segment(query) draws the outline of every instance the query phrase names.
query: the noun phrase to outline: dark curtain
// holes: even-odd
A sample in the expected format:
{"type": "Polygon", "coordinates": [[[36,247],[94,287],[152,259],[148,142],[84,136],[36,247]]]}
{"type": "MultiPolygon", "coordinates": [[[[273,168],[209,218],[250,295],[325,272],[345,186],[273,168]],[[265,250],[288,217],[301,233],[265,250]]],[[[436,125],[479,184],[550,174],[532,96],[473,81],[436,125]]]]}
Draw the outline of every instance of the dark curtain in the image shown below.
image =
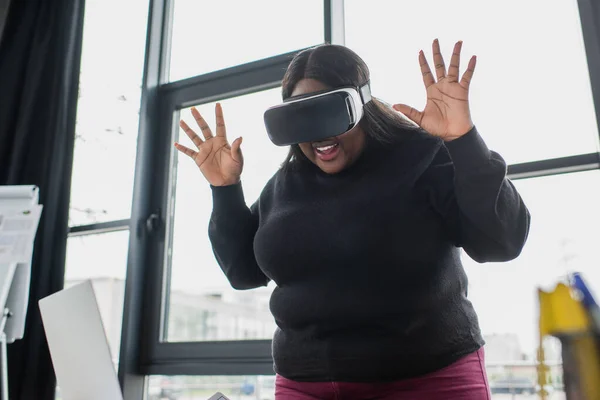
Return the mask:
{"type": "Polygon", "coordinates": [[[16,0],[10,6],[0,45],[0,184],[18,185],[34,184],[40,187],[40,200],[44,208],[34,247],[28,312],[24,339],[9,345],[8,351],[10,400],[49,400],[54,398],[55,379],[38,308],[38,300],[61,289],[63,285],[74,139],[84,10],[84,0],[16,0]]]}
{"type": "Polygon", "coordinates": [[[5,24],[9,6],[11,1],[9,0],[0,0],[0,42],[1,40],[4,29],[5,24]]]}

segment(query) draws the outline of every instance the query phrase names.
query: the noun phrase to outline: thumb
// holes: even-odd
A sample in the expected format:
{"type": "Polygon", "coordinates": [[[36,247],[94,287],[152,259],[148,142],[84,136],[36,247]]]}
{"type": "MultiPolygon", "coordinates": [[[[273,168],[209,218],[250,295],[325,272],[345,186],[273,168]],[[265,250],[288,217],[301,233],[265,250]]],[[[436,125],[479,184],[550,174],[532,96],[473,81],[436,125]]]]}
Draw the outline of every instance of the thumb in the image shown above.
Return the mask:
{"type": "Polygon", "coordinates": [[[412,121],[419,126],[421,122],[422,118],[422,112],[420,112],[415,109],[414,108],[404,104],[396,104],[392,107],[397,111],[398,111],[404,115],[412,121]]]}
{"type": "Polygon", "coordinates": [[[242,153],[240,148],[242,141],[242,137],[238,137],[240,138],[235,139],[231,147],[231,155],[234,161],[241,163],[243,159],[242,153]]]}

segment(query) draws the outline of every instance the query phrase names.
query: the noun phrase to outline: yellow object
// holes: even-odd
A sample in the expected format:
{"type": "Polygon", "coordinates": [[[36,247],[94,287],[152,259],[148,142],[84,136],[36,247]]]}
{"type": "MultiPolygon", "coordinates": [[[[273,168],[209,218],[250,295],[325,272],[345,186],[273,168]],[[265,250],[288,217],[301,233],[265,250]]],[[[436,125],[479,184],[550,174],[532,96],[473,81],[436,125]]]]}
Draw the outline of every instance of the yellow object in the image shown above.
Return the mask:
{"type": "MultiPolygon", "coordinates": [[[[597,342],[591,332],[590,322],[586,311],[578,300],[573,297],[571,289],[561,282],[551,293],[538,290],[540,309],[540,318],[539,322],[540,334],[540,344],[544,336],[551,335],[560,338],[563,349],[563,367],[567,400],[575,399],[590,400],[600,399],[600,355],[597,342]]],[[[546,374],[542,351],[538,356],[541,362],[539,373],[539,379],[540,385],[546,382],[546,374]]],[[[541,393],[542,399],[546,398],[545,393],[541,393]]]]}
{"type": "Polygon", "coordinates": [[[561,334],[582,334],[588,332],[590,325],[588,317],[583,307],[577,300],[572,297],[571,289],[563,283],[559,283],[553,292],[545,292],[540,289],[538,291],[540,307],[540,332],[541,336],[561,334]]]}

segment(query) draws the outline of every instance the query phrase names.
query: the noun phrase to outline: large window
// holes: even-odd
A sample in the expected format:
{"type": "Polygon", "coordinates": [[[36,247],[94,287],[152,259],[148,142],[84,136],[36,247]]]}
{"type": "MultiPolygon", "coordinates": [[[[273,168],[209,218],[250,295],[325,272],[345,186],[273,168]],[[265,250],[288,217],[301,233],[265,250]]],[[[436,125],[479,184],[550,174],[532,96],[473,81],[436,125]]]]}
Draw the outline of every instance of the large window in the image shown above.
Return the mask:
{"type": "Polygon", "coordinates": [[[69,217],[70,235],[68,239],[65,272],[65,288],[90,279],[94,289],[114,363],[118,365],[129,238],[129,221],[131,209],[138,129],[142,76],[149,0],[87,0],[85,10],[79,94],[69,217]]]}
{"type": "Polygon", "coordinates": [[[176,385],[182,398],[201,398],[212,390],[242,387],[235,398],[252,398],[259,392],[269,396],[267,386],[272,385],[271,338],[275,330],[275,323],[269,311],[269,301],[273,285],[250,291],[236,291],[231,288],[214,258],[207,233],[212,204],[210,187],[193,161],[174,150],[173,141],[193,146],[178,126],[178,119],[185,119],[192,128],[196,125],[189,112],[194,104],[214,129],[214,103],[222,103],[230,141],[243,135],[244,169],[242,180],[248,206],[257,199],[264,185],[285,159],[288,149],[272,146],[266,134],[262,117],[265,109],[281,101],[280,86],[282,77],[293,55],[303,48],[323,43],[332,35],[329,20],[330,1],[201,2],[182,0],[152,0],[147,60],[143,89],[137,164],[131,226],[137,229],[130,236],[129,265],[122,338],[129,341],[122,351],[139,354],[139,364],[135,358],[120,361],[120,373],[126,391],[140,389],[139,374],[152,376],[143,385],[148,397],[156,396],[169,397],[165,394],[176,385]],[[199,376],[185,378],[180,375],[199,376]]]}
{"type": "MultiPolygon", "coordinates": [[[[102,9],[118,7],[114,2],[87,3],[86,36],[94,16],[104,20],[102,34],[110,36],[111,46],[84,47],[71,213],[72,236],[69,240],[67,277],[71,282],[92,278],[105,306],[104,320],[125,301],[122,354],[132,355],[119,363],[126,393],[145,391],[148,399],[171,398],[203,399],[220,390],[233,399],[270,399],[273,395],[271,340],[275,325],[268,306],[273,285],[249,291],[233,291],[216,262],[208,238],[208,223],[212,206],[211,189],[192,160],[174,151],[173,141],[193,146],[177,125],[180,118],[196,127],[189,108],[194,104],[213,128],[215,102],[223,105],[229,140],[242,136],[245,165],[242,179],[247,205],[252,204],[285,157],[287,149],[273,146],[265,133],[262,115],[266,108],[280,101],[281,78],[292,56],[301,49],[328,41],[343,42],[358,53],[370,67],[372,94],[389,103],[407,103],[420,110],[426,102],[417,56],[422,48],[431,62],[431,41],[438,37],[447,60],[456,41],[463,40],[463,69],[470,54],[479,56],[470,96],[473,119],[488,146],[507,159],[510,174],[532,213],[531,236],[521,256],[513,262],[478,264],[463,256],[469,279],[469,297],[477,310],[487,346],[488,373],[492,383],[535,378],[537,287],[546,287],[571,271],[582,271],[597,292],[600,288],[600,275],[594,267],[600,213],[595,210],[600,197],[597,106],[594,97],[600,65],[588,65],[600,59],[600,49],[585,28],[598,22],[579,10],[584,2],[509,1],[493,5],[475,0],[449,2],[440,0],[313,0],[300,2],[269,0],[250,2],[175,0],[151,0],[145,71],[142,75],[143,36],[147,13],[142,0],[117,5],[123,13],[107,17],[102,9]],[[139,155],[133,192],[133,172],[136,147],[139,155]],[[129,271],[125,274],[126,241],[129,245],[129,271]],[[127,291],[114,287],[127,276],[127,291]],[[137,141],[138,107],[141,137],[137,141]],[[95,256],[107,247],[112,253],[95,256]],[[141,104],[139,85],[144,75],[141,104]]],[[[560,350],[555,340],[547,343],[555,390],[552,399],[562,399],[560,350]]],[[[107,329],[113,350],[118,348],[119,324],[107,329]]]]}
{"type": "Polygon", "coordinates": [[[426,99],[418,62],[418,52],[422,49],[432,64],[431,44],[438,37],[447,65],[456,41],[463,40],[462,72],[472,54],[477,55],[477,65],[470,91],[470,98],[473,120],[489,146],[500,153],[511,164],[598,151],[598,133],[579,14],[576,0],[549,2],[541,0],[522,1],[512,0],[493,3],[471,0],[452,1],[430,0],[413,1],[379,0],[367,6],[361,0],[345,0],[346,44],[363,58],[371,70],[373,95],[391,103],[405,103],[422,110],[426,99]],[[377,29],[365,29],[365,21],[377,21],[377,29]]]}
{"type": "MultiPolygon", "coordinates": [[[[434,0],[418,1],[379,0],[368,7],[359,0],[345,0],[346,45],[358,53],[370,67],[373,95],[391,103],[405,103],[422,110],[426,100],[417,54],[422,48],[432,65],[432,40],[438,38],[447,64],[456,41],[463,40],[462,71],[471,55],[478,56],[470,96],[473,120],[489,147],[502,155],[509,164],[540,162],[528,165],[530,176],[543,175],[546,160],[598,152],[598,128],[577,2],[510,1],[494,4],[471,0],[448,2],[434,0]],[[378,30],[364,30],[364,20],[378,20],[378,30]],[[557,80],[557,71],[570,78],[557,80]]],[[[515,184],[533,216],[530,236],[521,256],[512,262],[477,264],[464,253],[463,260],[469,279],[469,297],[477,310],[486,345],[486,361],[494,398],[500,398],[505,387],[529,381],[531,388],[536,380],[536,354],[538,343],[537,287],[552,289],[551,285],[571,272],[581,271],[595,289],[600,290],[600,275],[596,266],[595,244],[600,238],[597,228],[600,217],[595,205],[600,199],[600,172],[594,171],[515,180],[515,184]]],[[[559,347],[556,340],[549,340],[545,346],[547,359],[552,366],[551,379],[557,391],[552,398],[563,398],[559,347]]]]}
{"type": "Polygon", "coordinates": [[[86,2],[76,130],[76,135],[69,220],[71,226],[85,225],[130,218],[137,138],[144,52],[145,31],[148,9],[148,0],[134,0],[123,3],[117,0],[91,0],[86,2]]]}
{"type": "MultiPolygon", "coordinates": [[[[185,155],[177,155],[176,195],[174,205],[173,238],[171,262],[171,278],[167,337],[168,341],[270,339],[274,331],[275,324],[267,306],[272,287],[242,292],[232,289],[214,258],[208,235],[208,224],[212,208],[211,189],[194,162],[185,155]]],[[[236,137],[243,136],[244,171],[241,179],[249,207],[258,197],[261,190],[285,158],[288,149],[272,146],[265,131],[262,114],[266,108],[280,102],[280,88],[269,90],[221,101],[229,140],[233,141],[236,137]]],[[[215,130],[215,102],[196,107],[210,126],[215,130]]],[[[201,134],[188,108],[180,111],[180,117],[201,134]]],[[[181,129],[178,140],[189,147],[195,146],[181,129]]]]}
{"type": "MultiPolygon", "coordinates": [[[[511,164],[530,162],[598,152],[598,129],[577,2],[510,1],[493,4],[472,0],[448,2],[434,0],[420,1],[376,1],[369,7],[359,0],[345,0],[346,44],[364,58],[370,69],[373,94],[390,103],[407,103],[421,110],[426,102],[417,56],[422,48],[432,64],[431,42],[438,37],[445,60],[449,60],[455,41],[464,40],[462,71],[472,53],[478,56],[470,97],[473,120],[489,147],[498,152],[511,164]],[[378,21],[377,30],[364,30],[364,20],[378,21]],[[570,78],[557,80],[557,71],[570,78]]],[[[463,258],[469,278],[469,297],[477,310],[485,339],[488,370],[491,386],[499,388],[523,378],[535,383],[538,336],[537,287],[547,288],[570,272],[582,271],[595,289],[600,290],[600,275],[595,267],[595,244],[600,238],[597,226],[600,216],[595,207],[600,195],[599,172],[594,171],[519,180],[514,181],[532,214],[532,225],[529,239],[521,256],[513,262],[481,265],[474,262],[465,254],[463,258]]],[[[560,350],[555,341],[548,341],[546,356],[554,366],[560,363],[560,350]]],[[[553,367],[551,380],[559,390],[562,386],[561,370],[553,367]]],[[[543,163],[531,165],[530,175],[541,174],[543,163]]]]}

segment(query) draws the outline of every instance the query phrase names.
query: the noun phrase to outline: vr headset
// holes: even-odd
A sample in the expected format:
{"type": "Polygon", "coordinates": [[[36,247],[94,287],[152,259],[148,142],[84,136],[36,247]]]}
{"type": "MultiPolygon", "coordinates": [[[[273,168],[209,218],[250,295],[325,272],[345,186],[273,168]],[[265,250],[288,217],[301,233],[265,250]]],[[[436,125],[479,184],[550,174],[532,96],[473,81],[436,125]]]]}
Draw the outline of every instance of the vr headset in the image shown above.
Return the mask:
{"type": "Polygon", "coordinates": [[[343,87],[291,98],[278,105],[269,108],[264,114],[264,121],[269,138],[276,146],[283,146],[305,142],[316,142],[340,135],[354,128],[359,122],[363,115],[363,106],[371,100],[370,86],[368,82],[361,87],[343,87]]]}

